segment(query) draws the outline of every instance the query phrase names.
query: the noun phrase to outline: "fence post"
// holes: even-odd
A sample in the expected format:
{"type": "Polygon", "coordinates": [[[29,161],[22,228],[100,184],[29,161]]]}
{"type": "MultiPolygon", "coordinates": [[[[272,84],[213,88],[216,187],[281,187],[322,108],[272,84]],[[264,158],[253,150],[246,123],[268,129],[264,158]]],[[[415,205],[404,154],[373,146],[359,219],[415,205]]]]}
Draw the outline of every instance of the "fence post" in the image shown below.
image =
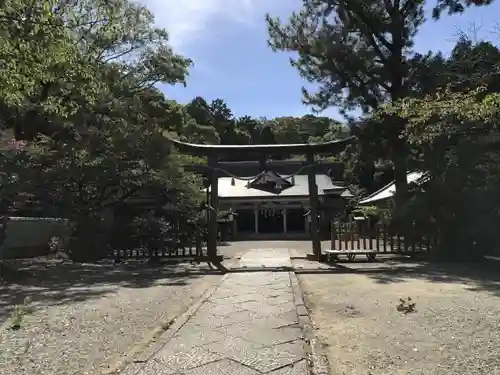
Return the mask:
{"type": "Polygon", "coordinates": [[[331,250],[335,250],[335,225],[334,220],[331,220],[330,225],[330,230],[331,244],[330,248],[331,250]]]}
{"type": "Polygon", "coordinates": [[[202,248],[201,231],[198,219],[196,222],[195,232],[196,230],[196,255],[197,257],[201,257],[202,255],[202,248]]]}

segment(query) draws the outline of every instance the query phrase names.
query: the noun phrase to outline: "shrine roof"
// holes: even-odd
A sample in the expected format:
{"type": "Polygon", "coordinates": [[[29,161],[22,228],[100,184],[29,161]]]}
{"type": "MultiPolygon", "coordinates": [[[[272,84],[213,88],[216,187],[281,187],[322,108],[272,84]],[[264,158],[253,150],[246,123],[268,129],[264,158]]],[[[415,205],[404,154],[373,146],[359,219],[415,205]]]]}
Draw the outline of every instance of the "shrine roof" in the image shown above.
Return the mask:
{"type": "MultiPolygon", "coordinates": [[[[251,180],[234,179],[234,187],[232,184],[233,177],[222,177],[218,178],[218,186],[219,192],[218,196],[221,198],[253,198],[276,197],[309,197],[308,179],[308,175],[297,175],[293,177],[295,185],[285,190],[279,194],[275,194],[247,187],[247,185],[251,180]]],[[[318,174],[315,176],[319,196],[325,195],[325,190],[342,189],[342,187],[333,184],[329,176],[322,174],[318,174]]],[[[292,181],[291,177],[282,176],[287,180],[292,181]]]]}
{"type": "MultiPolygon", "coordinates": [[[[395,183],[394,181],[383,187],[377,191],[369,195],[358,202],[358,204],[362,205],[369,204],[373,204],[380,201],[391,198],[395,195],[396,191],[395,183]]],[[[425,176],[425,173],[416,171],[407,173],[407,184],[416,183],[425,176]]]]}

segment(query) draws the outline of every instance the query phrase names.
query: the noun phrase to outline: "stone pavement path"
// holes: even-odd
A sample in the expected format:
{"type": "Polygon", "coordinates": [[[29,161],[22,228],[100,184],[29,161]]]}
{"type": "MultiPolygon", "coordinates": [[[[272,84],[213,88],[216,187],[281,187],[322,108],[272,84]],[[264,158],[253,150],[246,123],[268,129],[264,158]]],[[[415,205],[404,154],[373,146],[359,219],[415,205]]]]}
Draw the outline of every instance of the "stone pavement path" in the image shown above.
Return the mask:
{"type": "MultiPolygon", "coordinates": [[[[298,324],[298,316],[289,272],[248,272],[228,274],[220,286],[196,312],[164,346],[135,373],[139,375],[248,375],[259,374],[282,375],[304,375],[308,374],[304,340],[302,331],[298,324]]],[[[263,264],[275,267],[290,267],[290,257],[287,249],[249,250],[240,261],[240,266],[254,267],[263,264]]]]}

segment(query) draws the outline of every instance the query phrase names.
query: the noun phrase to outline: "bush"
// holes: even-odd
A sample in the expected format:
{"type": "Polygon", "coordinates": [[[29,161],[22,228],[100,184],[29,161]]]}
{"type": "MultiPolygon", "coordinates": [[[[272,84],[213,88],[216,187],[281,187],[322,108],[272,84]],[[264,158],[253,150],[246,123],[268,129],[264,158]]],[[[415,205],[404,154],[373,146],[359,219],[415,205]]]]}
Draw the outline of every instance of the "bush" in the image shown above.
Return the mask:
{"type": "Polygon", "coordinates": [[[173,228],[171,224],[165,220],[165,218],[158,216],[153,213],[149,213],[144,215],[138,216],[133,219],[133,229],[134,227],[133,235],[134,239],[138,242],[141,248],[147,251],[150,257],[154,256],[156,250],[162,247],[171,234],[173,228]]]}

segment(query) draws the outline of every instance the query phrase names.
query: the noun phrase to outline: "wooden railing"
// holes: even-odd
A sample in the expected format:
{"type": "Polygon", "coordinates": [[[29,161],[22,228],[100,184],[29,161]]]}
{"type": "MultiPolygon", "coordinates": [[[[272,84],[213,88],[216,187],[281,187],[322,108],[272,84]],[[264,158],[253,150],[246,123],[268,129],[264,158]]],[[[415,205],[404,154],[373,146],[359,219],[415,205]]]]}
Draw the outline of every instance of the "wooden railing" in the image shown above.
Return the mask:
{"type": "Polygon", "coordinates": [[[110,257],[116,259],[131,259],[154,258],[198,258],[206,256],[206,249],[204,245],[206,242],[206,228],[202,227],[192,227],[184,230],[173,232],[166,237],[158,241],[158,245],[147,248],[138,244],[125,248],[111,250],[110,257]]]}
{"type": "Polygon", "coordinates": [[[351,220],[349,221],[332,221],[331,226],[331,250],[343,251],[347,252],[352,251],[370,251],[376,253],[406,253],[425,252],[431,250],[435,243],[434,237],[430,231],[423,233],[415,228],[409,228],[405,231],[406,235],[391,229],[389,225],[381,223],[372,224],[367,220],[351,220]]]}

